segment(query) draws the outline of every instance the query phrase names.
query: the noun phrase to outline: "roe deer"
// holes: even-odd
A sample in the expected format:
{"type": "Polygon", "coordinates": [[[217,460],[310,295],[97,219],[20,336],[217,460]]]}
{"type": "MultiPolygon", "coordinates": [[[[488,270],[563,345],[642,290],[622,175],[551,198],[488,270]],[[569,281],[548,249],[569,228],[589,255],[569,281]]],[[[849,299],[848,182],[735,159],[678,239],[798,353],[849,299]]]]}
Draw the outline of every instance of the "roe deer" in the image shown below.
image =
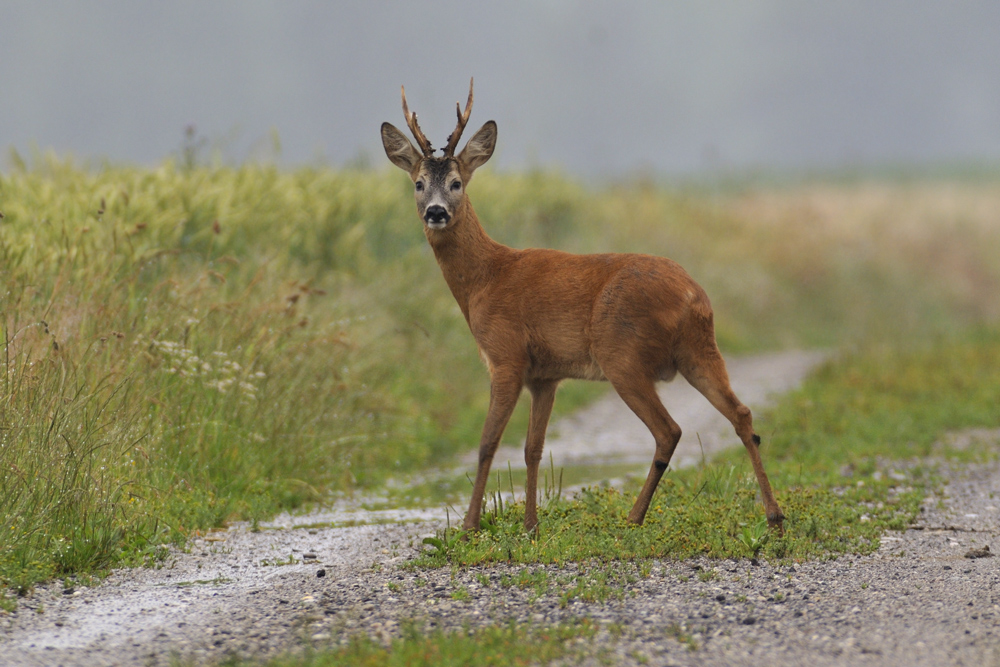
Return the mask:
{"type": "Polygon", "coordinates": [[[455,156],[455,150],[472,110],[472,80],[465,111],[457,104],[458,121],[440,158],[422,132],[402,93],[403,114],[420,150],[397,128],[386,122],[380,127],[383,145],[390,162],[407,172],[414,183],[416,203],[426,237],[474,337],[491,377],[490,403],[479,447],[478,471],[463,529],[478,530],[488,474],[500,439],[524,386],[531,392],[530,420],[524,452],[527,468],[525,530],[537,529],[537,478],[546,429],[559,381],[570,378],[609,381],[628,407],[643,421],[655,438],[655,454],[646,480],[628,517],[629,523],[642,524],[655,490],[681,436],[681,430],[662,405],[654,385],[680,373],[730,421],[745,446],[758,481],[769,525],[781,532],[783,516],[773,494],[758,451],[760,440],[753,430],[751,412],[734,394],[714,335],[713,312],[706,293],[678,264],[668,259],[639,254],[571,254],[549,249],[513,249],[493,241],[481,226],[465,190],[475,170],[490,159],[497,141],[497,124],[490,119],[455,156]]]}

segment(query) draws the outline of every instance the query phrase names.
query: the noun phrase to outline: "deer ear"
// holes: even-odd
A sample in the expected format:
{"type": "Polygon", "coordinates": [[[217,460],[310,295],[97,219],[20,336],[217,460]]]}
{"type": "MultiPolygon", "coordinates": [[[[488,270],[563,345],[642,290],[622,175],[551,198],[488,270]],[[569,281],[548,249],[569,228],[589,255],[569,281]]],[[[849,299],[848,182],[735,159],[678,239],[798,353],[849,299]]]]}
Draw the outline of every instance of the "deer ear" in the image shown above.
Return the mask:
{"type": "Polygon", "coordinates": [[[496,145],[497,135],[497,124],[491,120],[485,123],[473,136],[459,154],[458,158],[469,170],[473,171],[487,162],[493,154],[496,145]]]}
{"type": "Polygon", "coordinates": [[[402,132],[386,121],[381,127],[381,135],[384,149],[389,160],[398,167],[410,173],[422,156],[402,132]]]}

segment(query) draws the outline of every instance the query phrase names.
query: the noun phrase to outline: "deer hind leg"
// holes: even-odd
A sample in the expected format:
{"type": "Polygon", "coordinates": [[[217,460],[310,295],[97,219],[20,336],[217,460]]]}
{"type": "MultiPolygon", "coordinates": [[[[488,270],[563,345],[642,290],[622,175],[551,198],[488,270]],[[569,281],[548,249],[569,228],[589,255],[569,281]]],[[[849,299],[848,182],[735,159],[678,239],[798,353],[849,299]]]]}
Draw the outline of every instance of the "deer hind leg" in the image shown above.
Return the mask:
{"type": "Polygon", "coordinates": [[[634,505],[627,518],[628,522],[639,525],[643,523],[654,493],[681,437],[681,429],[671,417],[661,402],[652,379],[637,379],[643,376],[637,374],[625,374],[620,378],[608,377],[614,388],[629,408],[643,421],[654,437],[656,448],[655,455],[645,482],[634,505]]]}
{"type": "Polygon", "coordinates": [[[520,369],[508,373],[494,367],[491,382],[491,390],[489,407],[480,442],[477,474],[468,511],[463,524],[464,530],[478,530],[480,526],[480,516],[491,464],[503,432],[516,405],[523,383],[520,369]]]}
{"type": "Polygon", "coordinates": [[[746,449],[759,485],[769,525],[782,535],[784,517],[774,496],[759,453],[760,438],[754,431],[751,410],[741,403],[731,388],[724,361],[717,348],[713,345],[711,350],[696,359],[694,363],[681,365],[680,370],[689,383],[701,392],[732,424],[746,449]]]}
{"type": "Polygon", "coordinates": [[[528,384],[532,397],[528,432],[525,447],[525,460],[527,469],[525,518],[524,525],[526,531],[535,530],[538,524],[537,513],[537,481],[547,425],[550,417],[558,382],[551,381],[528,384]]]}

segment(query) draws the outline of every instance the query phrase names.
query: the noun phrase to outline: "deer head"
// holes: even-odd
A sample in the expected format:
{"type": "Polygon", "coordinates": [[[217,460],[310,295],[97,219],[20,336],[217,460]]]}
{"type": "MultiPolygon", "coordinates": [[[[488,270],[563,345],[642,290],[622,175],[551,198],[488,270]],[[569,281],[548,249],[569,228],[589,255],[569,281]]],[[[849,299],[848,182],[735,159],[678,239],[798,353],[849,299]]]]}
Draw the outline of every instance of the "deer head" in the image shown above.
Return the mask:
{"type": "Polygon", "coordinates": [[[455,130],[449,135],[443,156],[435,156],[433,148],[419,127],[416,114],[409,110],[403,88],[402,93],[402,105],[407,124],[419,146],[419,151],[402,132],[388,122],[381,124],[381,136],[386,155],[391,162],[408,173],[414,183],[416,201],[419,214],[429,229],[441,230],[447,227],[466,198],[465,189],[475,170],[489,160],[496,146],[497,128],[495,121],[488,121],[475,134],[456,157],[455,150],[470,116],[473,102],[473,83],[470,78],[470,89],[466,106],[463,113],[460,103],[456,103],[458,120],[455,130]]]}

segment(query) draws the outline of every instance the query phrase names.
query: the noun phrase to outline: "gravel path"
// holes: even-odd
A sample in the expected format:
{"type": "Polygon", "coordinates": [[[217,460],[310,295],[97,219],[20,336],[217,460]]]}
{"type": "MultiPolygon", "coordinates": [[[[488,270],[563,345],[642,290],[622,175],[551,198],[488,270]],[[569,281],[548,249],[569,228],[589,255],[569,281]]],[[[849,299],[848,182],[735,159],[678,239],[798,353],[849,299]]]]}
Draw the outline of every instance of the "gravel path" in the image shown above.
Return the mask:
{"type": "MultiPolygon", "coordinates": [[[[161,569],[118,571],[97,587],[68,591],[56,584],[21,600],[17,614],[0,616],[0,665],[167,665],[178,654],[199,665],[231,654],[268,655],[307,644],[322,645],[358,631],[389,638],[409,619],[428,627],[458,628],[515,619],[531,623],[566,621],[589,616],[598,627],[598,647],[614,664],[745,665],[975,665],[1000,664],[1000,563],[994,557],[966,558],[987,545],[999,549],[1000,463],[941,470],[947,481],[943,498],[929,498],[918,527],[885,537],[878,554],[779,567],[745,561],[654,561],[646,573],[630,562],[612,566],[612,595],[603,601],[561,600],[570,580],[591,570],[587,564],[560,568],[537,566],[529,570],[544,570],[552,586],[545,592],[509,585],[505,579],[525,568],[501,566],[463,570],[412,571],[398,568],[440,522],[435,512],[389,512],[380,518],[410,522],[335,528],[309,525],[345,518],[336,512],[282,518],[254,534],[243,524],[192,542],[189,553],[173,552],[161,569]]],[[[976,438],[1000,443],[1000,432],[972,432],[956,436],[956,442],[976,438]]],[[[682,427],[692,422],[672,408],[682,427]]],[[[756,405],[742,388],[743,401],[756,405]]]]}

